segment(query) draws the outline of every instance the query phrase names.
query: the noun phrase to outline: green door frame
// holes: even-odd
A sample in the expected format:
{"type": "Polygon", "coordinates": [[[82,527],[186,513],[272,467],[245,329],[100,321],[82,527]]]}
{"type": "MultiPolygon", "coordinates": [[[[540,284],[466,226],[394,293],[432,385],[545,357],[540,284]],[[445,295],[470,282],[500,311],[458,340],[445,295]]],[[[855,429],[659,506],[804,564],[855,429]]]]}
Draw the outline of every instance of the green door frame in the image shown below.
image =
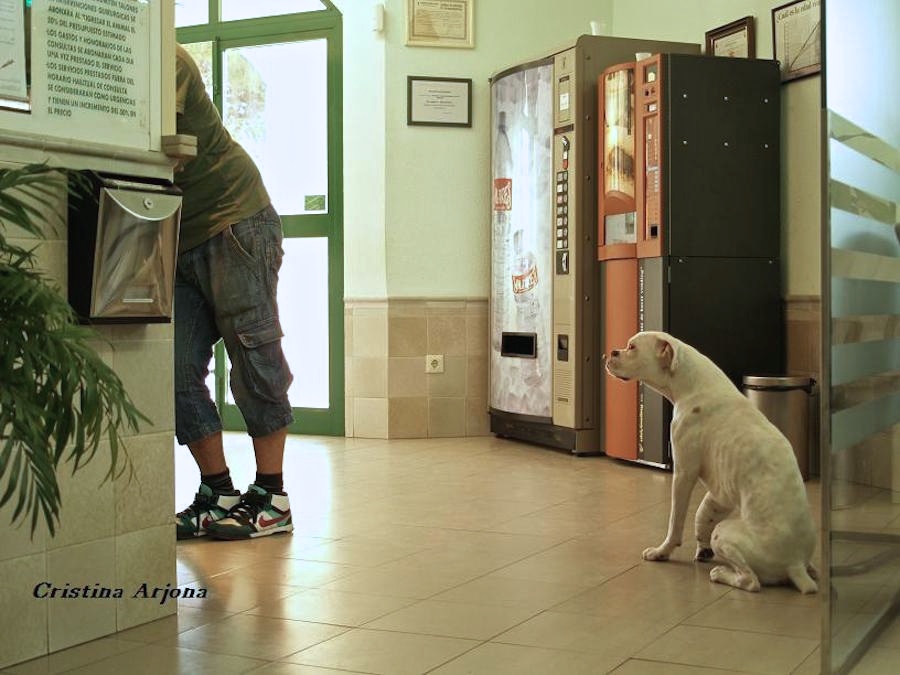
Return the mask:
{"type": "MultiPolygon", "coordinates": [[[[226,22],[219,21],[219,0],[210,0],[208,24],[178,28],[176,34],[180,43],[213,42],[213,58],[214,104],[222,111],[222,53],[227,48],[307,40],[325,39],[327,43],[328,210],[325,214],[281,215],[285,238],[312,237],[326,237],[328,242],[329,407],[325,409],[294,408],[295,421],[289,428],[290,433],[342,436],[345,432],[343,296],[344,292],[343,234],[342,43],[342,16],[329,0],[320,0],[327,8],[320,11],[226,22]]],[[[216,384],[216,401],[226,430],[246,430],[245,423],[236,406],[226,403],[227,378],[224,349],[221,343],[216,346],[215,366],[216,384]]]]}

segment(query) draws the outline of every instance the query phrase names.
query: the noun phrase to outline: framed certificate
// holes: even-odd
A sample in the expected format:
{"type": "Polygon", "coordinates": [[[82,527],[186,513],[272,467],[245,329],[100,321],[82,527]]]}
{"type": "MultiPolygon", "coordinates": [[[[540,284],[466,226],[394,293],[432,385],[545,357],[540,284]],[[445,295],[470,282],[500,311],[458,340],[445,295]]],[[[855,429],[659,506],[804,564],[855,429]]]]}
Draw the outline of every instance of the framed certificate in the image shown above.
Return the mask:
{"type": "Polygon", "coordinates": [[[711,30],[705,33],[706,42],[705,51],[707,55],[732,57],[755,58],[755,43],[754,16],[746,16],[733,22],[711,30]]]}
{"type": "Polygon", "coordinates": [[[774,58],[780,62],[782,83],[784,82],[819,73],[821,69],[821,0],[795,0],[772,10],[772,22],[774,58]]]}
{"type": "Polygon", "coordinates": [[[474,0],[407,0],[407,46],[418,46],[472,48],[474,44],[473,25],[473,10],[474,0]]]}
{"type": "Polygon", "coordinates": [[[471,97],[472,79],[408,76],[408,125],[472,127],[472,101],[471,97]]]}

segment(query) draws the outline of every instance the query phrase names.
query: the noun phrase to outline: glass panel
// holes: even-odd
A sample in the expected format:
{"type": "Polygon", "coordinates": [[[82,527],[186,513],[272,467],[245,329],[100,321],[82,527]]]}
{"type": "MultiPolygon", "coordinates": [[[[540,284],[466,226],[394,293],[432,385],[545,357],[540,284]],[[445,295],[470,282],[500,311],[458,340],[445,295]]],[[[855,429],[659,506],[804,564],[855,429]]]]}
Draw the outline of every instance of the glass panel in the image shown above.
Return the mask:
{"type": "MultiPolygon", "coordinates": [[[[328,409],[329,403],[328,277],[328,239],[321,238],[290,238],[283,241],[285,255],[280,273],[278,290],[279,310],[284,337],[282,343],[285,355],[295,378],[289,390],[290,405],[295,408],[313,408],[328,409]]],[[[235,404],[229,387],[226,394],[226,403],[235,404]]],[[[230,361],[226,360],[226,369],[230,373],[230,361]]]]}
{"type": "Polygon", "coordinates": [[[226,49],[223,60],[224,123],[232,135],[256,161],[276,209],[283,215],[327,212],[328,159],[327,154],[327,40],[319,40],[226,49]]]}
{"type": "Polygon", "coordinates": [[[208,8],[209,4],[208,0],[175,0],[175,23],[176,27],[188,26],[205,24],[209,22],[209,17],[208,8]]]}
{"type": "Polygon", "coordinates": [[[212,73],[213,49],[213,42],[196,42],[182,45],[186,51],[190,54],[198,66],[208,95],[212,100],[213,96],[213,77],[212,73]]]}
{"type": "Polygon", "coordinates": [[[319,0],[255,0],[251,3],[247,0],[222,0],[222,20],[227,21],[281,15],[302,12],[316,11],[326,9],[324,3],[319,0]]]}
{"type": "Polygon", "coordinates": [[[831,588],[822,589],[827,609],[826,622],[830,644],[823,644],[823,673],[875,673],[896,671],[896,655],[900,598],[900,396],[891,385],[900,362],[900,343],[894,330],[900,316],[900,284],[886,280],[900,257],[900,233],[893,227],[900,195],[900,133],[892,107],[880,101],[879,92],[895,91],[900,84],[900,48],[889,27],[900,23],[900,5],[894,0],[871,0],[862,16],[852,0],[831,0],[824,4],[826,67],[824,85],[832,130],[825,152],[831,181],[825,196],[832,201],[825,230],[830,238],[822,253],[825,260],[838,248],[845,260],[857,256],[854,266],[834,266],[824,285],[830,300],[823,308],[825,325],[834,327],[833,343],[824,345],[831,390],[824,400],[829,407],[830,434],[824,440],[822,461],[829,476],[824,546],[830,569],[831,588]],[[860,51],[853,41],[865,40],[868,49],[860,51]]]}

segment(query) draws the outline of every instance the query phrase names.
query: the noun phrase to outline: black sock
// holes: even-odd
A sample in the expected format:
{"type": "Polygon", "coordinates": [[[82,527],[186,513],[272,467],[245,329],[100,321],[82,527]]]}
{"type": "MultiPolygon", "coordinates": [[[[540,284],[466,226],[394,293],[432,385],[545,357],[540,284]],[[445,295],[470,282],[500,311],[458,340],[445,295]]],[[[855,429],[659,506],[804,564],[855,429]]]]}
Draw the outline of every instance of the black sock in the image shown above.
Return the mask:
{"type": "Polygon", "coordinates": [[[279,493],[283,493],[283,473],[269,474],[265,474],[257,472],[256,477],[255,484],[268,492],[279,493]]]}
{"type": "Polygon", "coordinates": [[[235,490],[230,474],[230,472],[227,468],[223,473],[205,475],[201,474],[201,482],[211,488],[215,493],[222,494],[234,492],[235,490]]]}

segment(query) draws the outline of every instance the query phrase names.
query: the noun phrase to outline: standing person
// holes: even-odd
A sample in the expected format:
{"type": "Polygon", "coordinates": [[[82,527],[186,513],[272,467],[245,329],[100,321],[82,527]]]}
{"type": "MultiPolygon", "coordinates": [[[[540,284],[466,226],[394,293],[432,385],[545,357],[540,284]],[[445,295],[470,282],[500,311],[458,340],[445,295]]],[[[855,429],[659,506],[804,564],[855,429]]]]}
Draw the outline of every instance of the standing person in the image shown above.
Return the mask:
{"type": "Polygon", "coordinates": [[[257,166],[241,146],[232,139],[208,95],[196,64],[182,45],[176,45],[176,89],[177,133],[197,136],[197,155],[176,172],[175,183],[184,192],[175,291],[175,377],[176,439],[189,448],[200,470],[201,483],[193,503],[175,516],[177,538],[207,535],[225,539],[242,539],[293,530],[288,496],[283,487],[283,456],[288,424],[293,420],[287,393],[292,377],[281,347],[282,334],[276,300],[278,273],[283,255],[281,222],[271,203],[257,166]],[[223,450],[222,423],[206,384],[213,346],[222,337],[232,364],[230,385],[253,442],[257,471],[255,480],[243,495],[234,488],[223,450]]]}

